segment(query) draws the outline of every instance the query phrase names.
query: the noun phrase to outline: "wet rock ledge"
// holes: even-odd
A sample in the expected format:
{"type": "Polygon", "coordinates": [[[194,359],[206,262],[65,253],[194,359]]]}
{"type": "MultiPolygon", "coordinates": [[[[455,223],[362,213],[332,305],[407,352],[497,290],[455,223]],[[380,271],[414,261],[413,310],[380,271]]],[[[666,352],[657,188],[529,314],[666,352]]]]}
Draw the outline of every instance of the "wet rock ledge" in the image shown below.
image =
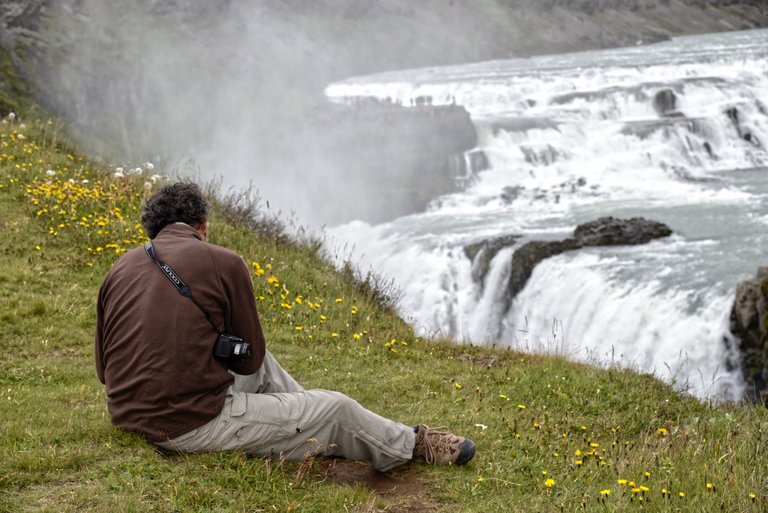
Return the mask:
{"type": "Polygon", "coordinates": [[[760,267],[754,276],[738,284],[735,293],[735,298],[730,315],[730,330],[737,341],[741,369],[747,384],[747,397],[757,403],[768,403],[768,391],[766,387],[766,377],[768,377],[768,267],[760,267]]]}
{"type": "MultiPolygon", "coordinates": [[[[648,243],[652,240],[672,235],[672,231],[666,224],[642,218],[620,219],[612,217],[603,217],[591,222],[579,225],[575,229],[572,237],[559,241],[528,241],[513,252],[510,274],[505,297],[506,309],[511,305],[512,299],[523,289],[536,265],[543,260],[561,253],[591,246],[636,245],[648,243]]],[[[464,247],[465,253],[473,263],[473,277],[478,283],[482,284],[490,266],[490,262],[501,249],[514,245],[520,236],[509,235],[504,237],[485,241],[464,247]]]]}

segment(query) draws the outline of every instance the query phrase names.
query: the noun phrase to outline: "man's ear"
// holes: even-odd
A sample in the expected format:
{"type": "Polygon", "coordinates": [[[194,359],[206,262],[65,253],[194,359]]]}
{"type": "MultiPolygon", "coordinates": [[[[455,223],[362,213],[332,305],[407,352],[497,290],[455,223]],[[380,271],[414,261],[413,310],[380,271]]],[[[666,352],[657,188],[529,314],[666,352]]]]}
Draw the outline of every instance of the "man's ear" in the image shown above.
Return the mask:
{"type": "Polygon", "coordinates": [[[209,224],[207,219],[205,219],[200,222],[196,224],[195,228],[198,233],[202,236],[203,240],[206,240],[206,236],[209,224]]]}

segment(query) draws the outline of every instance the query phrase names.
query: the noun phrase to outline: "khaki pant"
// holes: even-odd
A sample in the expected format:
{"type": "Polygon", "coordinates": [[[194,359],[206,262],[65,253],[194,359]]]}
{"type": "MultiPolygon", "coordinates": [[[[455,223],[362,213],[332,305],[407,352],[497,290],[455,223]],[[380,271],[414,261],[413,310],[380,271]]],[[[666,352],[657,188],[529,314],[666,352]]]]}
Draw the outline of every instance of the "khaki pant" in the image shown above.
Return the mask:
{"type": "Polygon", "coordinates": [[[236,375],[234,384],[230,387],[221,413],[207,424],[169,441],[156,444],[163,449],[181,452],[205,452],[219,450],[242,450],[252,454],[292,460],[301,460],[314,455],[334,456],[367,461],[377,470],[386,471],[412,459],[415,436],[412,428],[384,418],[364,408],[352,399],[338,392],[322,390],[305,390],[281,367],[268,351],[263,364],[257,373],[248,376],[236,375]]]}

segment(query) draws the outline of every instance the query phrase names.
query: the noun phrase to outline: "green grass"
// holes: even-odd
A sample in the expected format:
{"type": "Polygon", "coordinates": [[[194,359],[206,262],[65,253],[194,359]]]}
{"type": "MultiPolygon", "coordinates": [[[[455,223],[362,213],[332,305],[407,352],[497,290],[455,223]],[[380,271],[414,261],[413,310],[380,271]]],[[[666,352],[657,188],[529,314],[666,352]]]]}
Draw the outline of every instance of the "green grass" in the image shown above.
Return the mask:
{"type": "Polygon", "coordinates": [[[146,182],[153,189],[150,172],[119,178],[56,142],[52,124],[32,122],[27,126],[0,124],[0,327],[0,511],[356,511],[634,511],[766,511],[768,468],[763,452],[768,436],[767,409],[733,405],[711,406],[679,393],[652,377],[626,370],[590,368],[555,356],[536,356],[417,338],[376,290],[327,264],[311,242],[299,244],[275,236],[279,227],[262,217],[266,229],[255,234],[244,227],[248,209],[217,209],[211,222],[210,241],[234,249],[252,263],[254,284],[269,348],[304,386],[341,390],[378,413],[411,425],[420,422],[449,428],[475,439],[479,451],[466,468],[429,467],[414,463],[388,473],[389,484],[416,486],[410,492],[377,494],[369,488],[325,478],[327,463],[317,460],[304,463],[271,461],[230,453],[168,457],[160,454],[139,437],[111,428],[104,393],[94,371],[92,351],[96,294],[101,280],[119,254],[145,240],[136,224],[146,182]]]}

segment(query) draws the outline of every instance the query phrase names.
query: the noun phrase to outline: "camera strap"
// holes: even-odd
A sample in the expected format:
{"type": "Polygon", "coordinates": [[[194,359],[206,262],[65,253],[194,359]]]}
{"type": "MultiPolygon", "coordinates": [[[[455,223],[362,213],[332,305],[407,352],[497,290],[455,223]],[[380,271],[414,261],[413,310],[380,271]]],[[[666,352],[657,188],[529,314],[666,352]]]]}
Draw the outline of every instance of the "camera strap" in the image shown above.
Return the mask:
{"type": "Polygon", "coordinates": [[[146,252],[151,261],[155,263],[169,280],[177,289],[181,295],[191,300],[195,305],[204,315],[206,319],[216,332],[220,335],[224,333],[224,331],[219,329],[213,322],[208,314],[195,300],[192,295],[190,288],[172,268],[167,263],[162,263],[156,258],[154,248],[152,241],[148,241],[144,246],[146,252]]]}

